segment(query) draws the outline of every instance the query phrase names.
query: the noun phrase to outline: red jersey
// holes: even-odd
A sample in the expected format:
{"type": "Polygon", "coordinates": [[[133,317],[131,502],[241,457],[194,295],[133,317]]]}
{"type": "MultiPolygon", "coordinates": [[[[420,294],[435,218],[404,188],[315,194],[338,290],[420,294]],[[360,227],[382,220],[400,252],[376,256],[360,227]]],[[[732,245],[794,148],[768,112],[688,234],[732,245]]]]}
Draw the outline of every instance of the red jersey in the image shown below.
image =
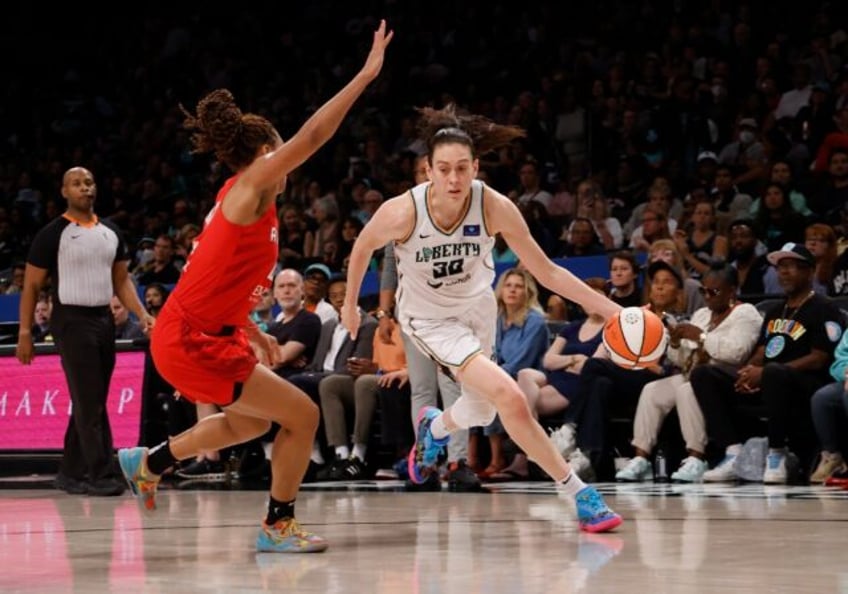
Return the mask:
{"type": "Polygon", "coordinates": [[[241,327],[247,324],[249,314],[264,292],[272,283],[278,255],[278,222],[275,205],[271,205],[258,221],[250,225],[236,225],[225,218],[220,208],[222,201],[239,177],[233,175],[223,186],[217,195],[215,205],[206,218],[203,230],[198,236],[176,287],[166,303],[165,308],[175,300],[182,315],[193,327],[213,332],[226,325],[241,327]]]}

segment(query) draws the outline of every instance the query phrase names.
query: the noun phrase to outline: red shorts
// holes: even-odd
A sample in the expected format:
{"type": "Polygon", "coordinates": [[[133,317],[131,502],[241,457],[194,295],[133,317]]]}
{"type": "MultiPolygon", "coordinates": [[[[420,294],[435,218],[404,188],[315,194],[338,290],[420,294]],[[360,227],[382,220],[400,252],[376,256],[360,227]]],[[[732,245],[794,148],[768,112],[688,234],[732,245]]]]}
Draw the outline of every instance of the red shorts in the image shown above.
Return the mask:
{"type": "Polygon", "coordinates": [[[211,403],[223,406],[231,404],[237,396],[237,391],[253,372],[258,362],[242,328],[236,328],[231,335],[212,335],[191,327],[174,308],[165,308],[157,319],[151,337],[151,354],[157,370],[164,379],[190,401],[198,403],[211,403]]]}

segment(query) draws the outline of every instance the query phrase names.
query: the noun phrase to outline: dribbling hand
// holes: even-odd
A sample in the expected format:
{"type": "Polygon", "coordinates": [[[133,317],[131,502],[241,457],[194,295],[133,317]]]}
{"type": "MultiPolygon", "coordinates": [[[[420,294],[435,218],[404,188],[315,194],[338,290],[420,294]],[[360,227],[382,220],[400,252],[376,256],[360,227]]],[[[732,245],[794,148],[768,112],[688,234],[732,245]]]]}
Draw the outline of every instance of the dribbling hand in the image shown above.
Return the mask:
{"type": "Polygon", "coordinates": [[[381,20],[378,28],[374,33],[372,47],[361,71],[361,73],[372,80],[378,76],[383,64],[385,50],[393,37],[393,31],[386,32],[386,24],[385,20],[381,20]]]}

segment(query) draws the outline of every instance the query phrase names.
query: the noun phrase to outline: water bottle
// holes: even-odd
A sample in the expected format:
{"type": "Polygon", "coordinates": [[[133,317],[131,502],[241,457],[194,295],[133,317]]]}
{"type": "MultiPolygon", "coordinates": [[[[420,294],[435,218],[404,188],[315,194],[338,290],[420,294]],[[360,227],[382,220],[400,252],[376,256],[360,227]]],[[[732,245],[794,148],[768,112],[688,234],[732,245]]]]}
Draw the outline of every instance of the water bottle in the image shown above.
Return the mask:
{"type": "Polygon", "coordinates": [[[654,482],[659,483],[665,483],[669,482],[669,479],[667,471],[667,464],[665,455],[663,449],[659,448],[656,454],[654,464],[654,482]]]}

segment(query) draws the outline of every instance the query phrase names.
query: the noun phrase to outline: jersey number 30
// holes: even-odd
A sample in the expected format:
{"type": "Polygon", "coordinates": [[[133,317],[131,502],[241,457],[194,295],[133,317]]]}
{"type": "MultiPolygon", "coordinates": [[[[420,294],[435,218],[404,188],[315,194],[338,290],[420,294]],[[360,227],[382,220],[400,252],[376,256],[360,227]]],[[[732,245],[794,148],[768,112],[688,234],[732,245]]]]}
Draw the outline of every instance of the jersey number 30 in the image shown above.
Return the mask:
{"type": "Polygon", "coordinates": [[[433,262],[433,278],[437,279],[462,273],[464,261],[462,258],[449,261],[433,262]]]}

